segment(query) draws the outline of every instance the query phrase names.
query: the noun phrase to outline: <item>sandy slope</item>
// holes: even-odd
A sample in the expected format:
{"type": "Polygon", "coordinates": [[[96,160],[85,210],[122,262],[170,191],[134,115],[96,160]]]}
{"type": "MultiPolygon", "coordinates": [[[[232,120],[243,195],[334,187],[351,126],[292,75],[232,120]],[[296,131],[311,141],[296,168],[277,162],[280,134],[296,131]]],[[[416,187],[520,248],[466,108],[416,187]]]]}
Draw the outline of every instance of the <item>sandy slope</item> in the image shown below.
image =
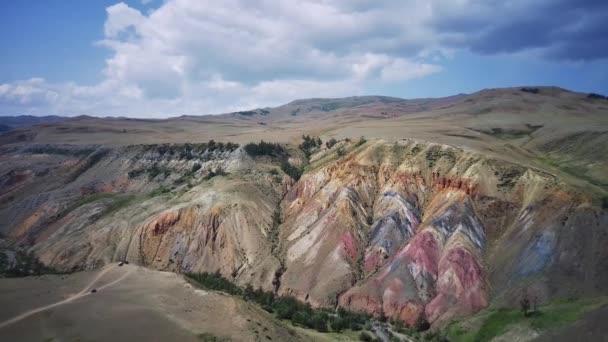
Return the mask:
{"type": "Polygon", "coordinates": [[[157,341],[198,341],[197,335],[204,332],[219,336],[228,337],[236,341],[299,340],[303,337],[290,335],[289,331],[265,312],[240,300],[216,293],[207,292],[194,288],[179,275],[172,273],[155,271],[132,265],[119,266],[112,264],[96,271],[78,273],[67,276],[47,276],[0,280],[0,341],[132,341],[136,340],[157,341]],[[97,293],[90,293],[91,288],[97,288],[97,293]]]}

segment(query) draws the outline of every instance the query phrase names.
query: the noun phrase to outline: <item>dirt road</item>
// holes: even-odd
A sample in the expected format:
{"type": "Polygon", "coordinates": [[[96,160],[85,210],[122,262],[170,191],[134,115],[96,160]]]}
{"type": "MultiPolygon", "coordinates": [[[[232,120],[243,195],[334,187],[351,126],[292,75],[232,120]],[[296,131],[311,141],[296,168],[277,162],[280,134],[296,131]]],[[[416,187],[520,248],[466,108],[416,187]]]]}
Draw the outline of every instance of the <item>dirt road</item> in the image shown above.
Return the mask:
{"type": "MultiPolygon", "coordinates": [[[[114,264],[105,267],[102,271],[97,274],[92,281],[79,292],[61,301],[29,310],[23,313],[1,323],[0,324],[0,329],[24,319],[32,315],[63,305],[67,304],[88,295],[92,295],[91,291],[96,283],[97,283],[108,273],[118,267],[118,266],[114,264]]],[[[118,283],[130,275],[133,271],[133,269],[125,270],[119,277],[104,285],[96,289],[99,290],[98,291],[118,283]]]]}

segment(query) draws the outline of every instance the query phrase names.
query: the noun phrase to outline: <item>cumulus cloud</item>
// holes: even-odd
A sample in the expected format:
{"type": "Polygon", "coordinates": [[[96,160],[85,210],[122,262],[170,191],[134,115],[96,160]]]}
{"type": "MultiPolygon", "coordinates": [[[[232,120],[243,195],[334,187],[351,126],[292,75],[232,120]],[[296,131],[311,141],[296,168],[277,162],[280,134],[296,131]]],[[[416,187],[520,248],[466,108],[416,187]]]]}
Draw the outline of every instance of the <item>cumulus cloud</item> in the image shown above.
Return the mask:
{"type": "Polygon", "coordinates": [[[156,8],[144,13],[122,2],[108,7],[103,38],[97,43],[111,51],[103,72],[105,79],[97,85],[85,86],[74,83],[51,84],[41,79],[18,81],[0,85],[0,109],[6,114],[29,113],[74,115],[83,114],[101,115],[158,116],[216,113],[253,107],[277,105],[297,98],[342,96],[362,94],[372,85],[392,84],[421,78],[442,71],[442,61],[458,49],[466,49],[479,54],[498,54],[527,53],[554,60],[588,60],[608,57],[606,38],[607,2],[599,0],[511,0],[391,0],[380,2],[368,0],[231,0],[221,1],[199,0],[166,0],[156,8]]]}

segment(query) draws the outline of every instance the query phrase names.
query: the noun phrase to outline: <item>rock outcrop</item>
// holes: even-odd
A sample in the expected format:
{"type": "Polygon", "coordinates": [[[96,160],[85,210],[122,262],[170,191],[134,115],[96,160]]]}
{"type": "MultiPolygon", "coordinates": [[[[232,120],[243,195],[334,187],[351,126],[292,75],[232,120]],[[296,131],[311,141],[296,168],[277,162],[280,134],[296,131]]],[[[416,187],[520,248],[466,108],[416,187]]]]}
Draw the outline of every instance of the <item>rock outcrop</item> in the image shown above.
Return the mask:
{"type": "Polygon", "coordinates": [[[248,284],[299,298],[317,307],[341,307],[399,319],[413,326],[426,322],[437,324],[474,313],[493,303],[512,303],[525,288],[541,299],[608,293],[608,251],[603,247],[608,240],[608,213],[592,204],[592,194],[539,169],[511,163],[450,146],[405,140],[394,143],[373,140],[364,144],[343,143],[314,157],[297,183],[279,169],[279,161],[264,157],[251,158],[242,148],[211,145],[178,145],[134,146],[111,149],[96,147],[45,146],[4,149],[0,155],[0,232],[34,252],[44,263],[61,270],[89,269],[124,258],[148,267],[179,272],[217,272],[243,285],[248,284]]]}

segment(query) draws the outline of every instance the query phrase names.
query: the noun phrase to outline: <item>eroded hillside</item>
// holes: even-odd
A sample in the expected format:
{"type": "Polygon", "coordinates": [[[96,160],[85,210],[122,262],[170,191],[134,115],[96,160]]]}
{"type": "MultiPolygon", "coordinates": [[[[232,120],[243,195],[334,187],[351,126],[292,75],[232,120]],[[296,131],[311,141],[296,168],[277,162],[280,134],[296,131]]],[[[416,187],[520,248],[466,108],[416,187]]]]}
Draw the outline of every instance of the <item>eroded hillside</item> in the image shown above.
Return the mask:
{"type": "MultiPolygon", "coordinates": [[[[342,307],[400,319],[413,326],[426,321],[438,325],[456,317],[467,316],[491,305],[512,305],[524,290],[543,300],[604,295],[608,284],[608,251],[603,247],[608,240],[608,214],[597,206],[597,195],[545,171],[465,149],[413,140],[391,142],[375,140],[360,143],[343,141],[316,151],[297,182],[283,171],[288,156],[250,156],[243,147],[230,144],[143,145],[120,147],[53,145],[5,145],[0,156],[0,232],[31,250],[48,266],[65,271],[96,268],[113,261],[125,259],[148,267],[179,272],[218,272],[242,285],[249,284],[286,295],[292,295],[317,307],[342,307]]],[[[304,156],[290,147],[292,165],[305,162],[304,156]]]]}

